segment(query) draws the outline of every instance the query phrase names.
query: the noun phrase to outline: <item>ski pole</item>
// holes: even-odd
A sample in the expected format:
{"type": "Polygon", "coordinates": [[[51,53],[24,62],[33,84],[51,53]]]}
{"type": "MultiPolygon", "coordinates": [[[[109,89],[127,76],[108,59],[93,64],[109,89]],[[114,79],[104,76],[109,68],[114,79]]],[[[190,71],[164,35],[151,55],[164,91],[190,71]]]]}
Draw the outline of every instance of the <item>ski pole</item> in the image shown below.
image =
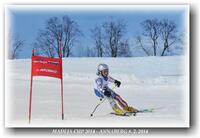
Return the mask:
{"type": "Polygon", "coordinates": [[[93,111],[90,115],[91,116],[93,116],[94,113],[98,107],[100,105],[105,101],[105,97],[104,99],[99,101],[101,102],[97,104],[93,111]]]}
{"type": "MultiPolygon", "coordinates": [[[[90,115],[91,116],[93,116],[94,113],[100,104],[101,105],[106,99],[107,98],[102,99],[104,100],[100,99],[100,103],[97,104],[93,111],[90,115]]],[[[115,84],[112,89],[113,91],[116,87],[116,86],[115,84]]]]}

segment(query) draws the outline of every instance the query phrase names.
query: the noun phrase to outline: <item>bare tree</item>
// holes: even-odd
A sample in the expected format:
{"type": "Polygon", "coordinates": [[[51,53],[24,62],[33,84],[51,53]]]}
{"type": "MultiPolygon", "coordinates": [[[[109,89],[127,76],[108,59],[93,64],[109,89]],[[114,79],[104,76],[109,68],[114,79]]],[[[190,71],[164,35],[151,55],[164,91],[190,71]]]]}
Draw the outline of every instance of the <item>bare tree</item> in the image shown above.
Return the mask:
{"type": "Polygon", "coordinates": [[[36,48],[41,50],[41,53],[45,54],[47,56],[51,57],[60,56],[60,51],[59,46],[63,45],[62,46],[62,56],[65,57],[69,57],[72,53],[72,48],[75,43],[78,39],[78,35],[79,37],[81,34],[80,29],[79,31],[77,23],[70,18],[66,15],[61,18],[55,17],[53,17],[47,20],[45,24],[45,28],[44,29],[39,31],[38,36],[36,40],[35,46],[36,48]]]}
{"type": "MultiPolygon", "coordinates": [[[[180,34],[180,36],[177,35],[177,25],[172,21],[170,21],[166,19],[161,20],[153,19],[147,19],[141,23],[141,25],[143,29],[143,35],[146,41],[147,40],[151,40],[153,49],[153,54],[154,56],[159,55],[163,56],[167,54],[165,53],[171,53],[176,49],[170,49],[173,45],[178,44],[178,42],[182,43],[182,39],[180,34]],[[148,39],[146,39],[147,37],[148,39]],[[161,46],[162,45],[164,46],[161,46]],[[158,51],[159,50],[161,51],[158,51]]],[[[136,41],[137,43],[148,56],[151,55],[150,50],[147,45],[147,43],[143,43],[142,40],[142,36],[140,36],[136,38],[136,41]]]]}
{"type": "Polygon", "coordinates": [[[55,51],[57,48],[56,49],[57,45],[56,47],[54,36],[52,36],[52,34],[47,30],[40,30],[38,34],[38,38],[37,36],[36,41],[34,44],[34,48],[35,47],[38,55],[40,54],[45,55],[52,58],[56,56],[56,52],[55,51]]]}
{"type": "Polygon", "coordinates": [[[94,40],[95,45],[97,53],[97,57],[103,57],[103,36],[101,26],[96,26],[95,28],[91,30],[92,37],[94,40]]]}
{"type": "MultiPolygon", "coordinates": [[[[95,57],[96,56],[95,53],[95,49],[88,47],[86,49],[86,57],[95,57]]],[[[99,56],[98,55],[98,57],[99,57],[99,56]]]]}
{"type": "Polygon", "coordinates": [[[159,37],[160,29],[160,24],[158,20],[156,19],[148,19],[146,20],[141,23],[143,30],[143,35],[150,39],[152,43],[153,53],[154,56],[158,55],[157,54],[157,45],[158,41],[157,43],[159,37]]]}
{"type": "Polygon", "coordinates": [[[162,56],[164,56],[167,49],[169,52],[169,47],[170,47],[175,43],[178,41],[181,41],[180,38],[179,39],[176,33],[177,33],[177,25],[172,21],[170,21],[165,19],[161,21],[161,36],[163,37],[161,37],[163,41],[163,49],[161,55],[162,56]]]}
{"type": "Polygon", "coordinates": [[[105,37],[104,37],[106,42],[105,43],[105,47],[109,50],[111,57],[117,57],[119,52],[118,52],[121,40],[125,33],[126,28],[126,24],[121,20],[120,20],[117,22],[116,22],[111,19],[111,21],[108,21],[103,24],[103,26],[105,33],[105,37]]]}
{"type": "Polygon", "coordinates": [[[63,32],[64,30],[63,37],[64,41],[63,46],[63,56],[65,57],[69,57],[70,53],[71,55],[71,50],[75,42],[77,42],[77,37],[80,36],[81,36],[81,32],[78,27],[78,24],[67,16],[63,16],[63,32]]]}
{"type": "Polygon", "coordinates": [[[150,51],[146,46],[145,48],[142,40],[142,37],[141,36],[137,36],[136,38],[136,42],[139,47],[144,51],[147,56],[150,56],[149,50],[150,51]]]}
{"type": "Polygon", "coordinates": [[[121,41],[119,45],[118,56],[123,57],[130,57],[132,55],[130,49],[128,41],[128,39],[126,40],[122,42],[121,41]]]}
{"type": "Polygon", "coordinates": [[[25,41],[21,39],[20,39],[19,35],[14,35],[11,33],[9,33],[9,42],[7,43],[9,43],[8,58],[10,59],[14,59],[18,58],[19,54],[19,53],[24,45],[24,43],[25,41]]]}

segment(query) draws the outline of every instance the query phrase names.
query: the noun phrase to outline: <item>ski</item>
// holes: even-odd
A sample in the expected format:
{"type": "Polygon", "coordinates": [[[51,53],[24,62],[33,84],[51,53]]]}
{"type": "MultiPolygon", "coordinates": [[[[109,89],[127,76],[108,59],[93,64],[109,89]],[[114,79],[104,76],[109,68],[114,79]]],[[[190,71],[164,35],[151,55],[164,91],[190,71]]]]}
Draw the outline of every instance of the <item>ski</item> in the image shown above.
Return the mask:
{"type": "Polygon", "coordinates": [[[118,116],[135,116],[135,113],[128,113],[128,112],[123,114],[119,114],[112,112],[110,114],[118,116]]]}
{"type": "Polygon", "coordinates": [[[156,109],[154,108],[145,108],[147,109],[143,109],[136,111],[138,112],[127,112],[123,114],[117,114],[113,112],[109,113],[117,116],[136,116],[137,113],[150,113],[154,111],[156,109]]]}
{"type": "Polygon", "coordinates": [[[137,112],[138,113],[151,112],[152,112],[156,109],[154,108],[145,108],[147,109],[142,109],[137,112]]]}

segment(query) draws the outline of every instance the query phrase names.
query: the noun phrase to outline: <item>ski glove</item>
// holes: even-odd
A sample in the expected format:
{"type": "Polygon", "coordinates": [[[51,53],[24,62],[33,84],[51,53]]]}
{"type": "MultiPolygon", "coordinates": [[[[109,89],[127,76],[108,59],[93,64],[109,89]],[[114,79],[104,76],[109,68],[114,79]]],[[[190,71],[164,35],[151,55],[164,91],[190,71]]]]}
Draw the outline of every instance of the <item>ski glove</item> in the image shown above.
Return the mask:
{"type": "Polygon", "coordinates": [[[121,83],[120,81],[116,80],[114,82],[117,87],[120,87],[121,83]]]}
{"type": "Polygon", "coordinates": [[[111,92],[106,88],[104,88],[104,95],[108,97],[112,96],[111,95],[111,92]]]}

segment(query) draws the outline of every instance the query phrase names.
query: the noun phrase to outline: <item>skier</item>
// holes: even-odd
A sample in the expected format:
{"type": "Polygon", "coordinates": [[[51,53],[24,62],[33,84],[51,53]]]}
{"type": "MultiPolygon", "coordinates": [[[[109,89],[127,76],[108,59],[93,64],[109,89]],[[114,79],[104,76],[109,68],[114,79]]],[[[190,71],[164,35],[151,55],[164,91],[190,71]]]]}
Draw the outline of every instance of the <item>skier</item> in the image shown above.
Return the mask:
{"type": "Polygon", "coordinates": [[[122,99],[120,95],[119,95],[111,89],[108,86],[108,82],[114,83],[116,85],[114,86],[120,87],[121,83],[121,82],[109,76],[109,68],[107,64],[99,64],[98,67],[97,73],[98,77],[95,80],[94,91],[97,97],[98,96],[101,100],[105,97],[106,97],[115,113],[115,114],[119,115],[123,115],[128,112],[137,112],[138,110],[133,108],[133,107],[128,106],[128,104],[122,99]],[[118,103],[121,106],[118,106],[117,104],[118,103]],[[117,101],[118,102],[116,103],[115,101],[117,101]]]}

